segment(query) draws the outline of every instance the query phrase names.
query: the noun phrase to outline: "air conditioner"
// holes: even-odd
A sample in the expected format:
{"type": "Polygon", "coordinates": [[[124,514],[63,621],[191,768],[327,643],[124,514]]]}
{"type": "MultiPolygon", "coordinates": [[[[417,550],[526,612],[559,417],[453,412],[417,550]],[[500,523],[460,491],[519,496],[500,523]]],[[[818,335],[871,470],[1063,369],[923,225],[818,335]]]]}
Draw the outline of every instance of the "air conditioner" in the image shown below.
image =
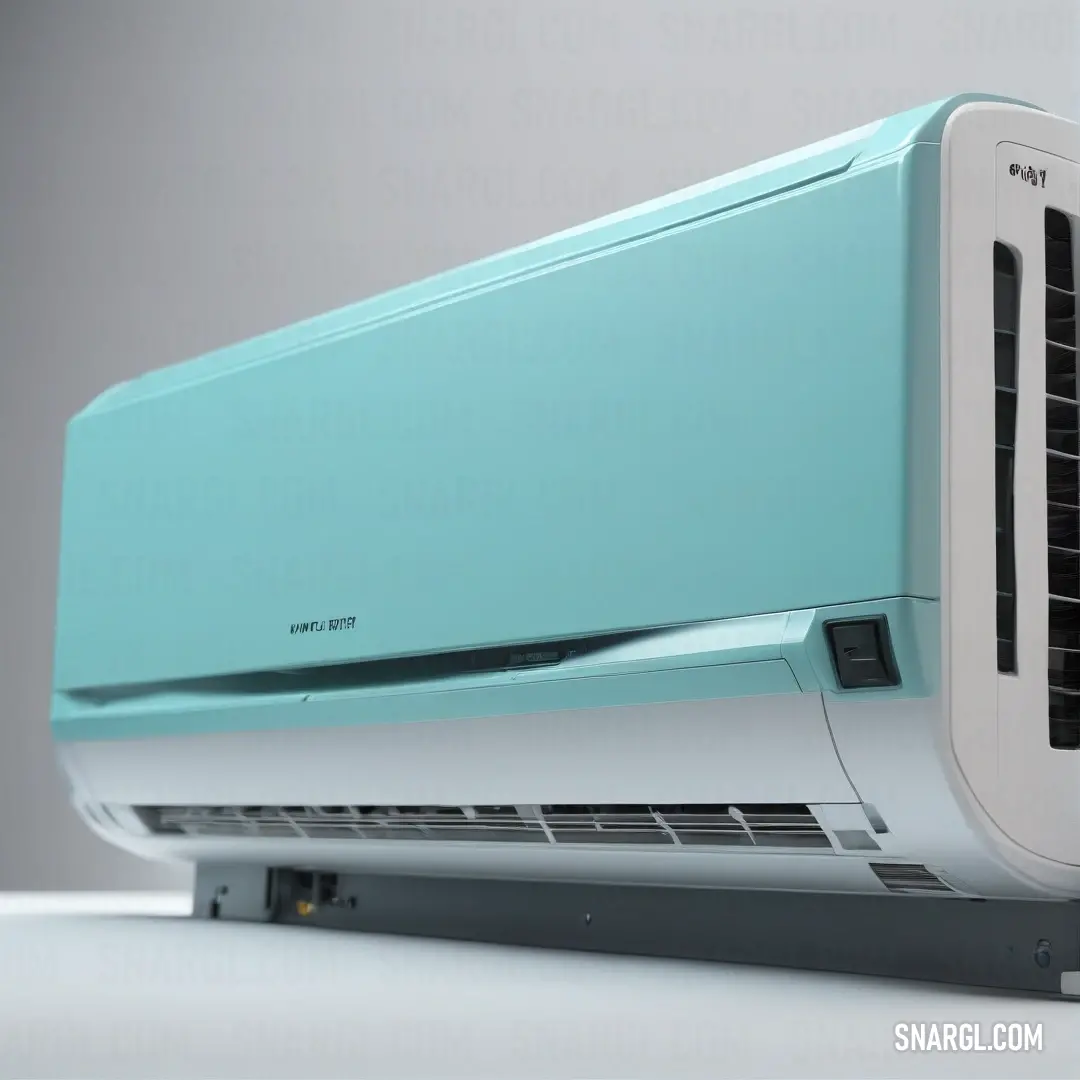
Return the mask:
{"type": "MultiPolygon", "coordinates": [[[[1080,472],[1075,301],[1080,183],[1078,127],[1030,106],[972,94],[898,115],[460,269],[111,388],[71,421],[66,438],[52,732],[77,808],[96,833],[140,856],[198,863],[202,909],[248,915],[307,914],[343,903],[342,880],[424,880],[428,896],[467,882],[619,890],[620,898],[679,885],[714,904],[754,896],[837,912],[868,897],[897,919],[987,909],[1075,927],[1080,884],[1080,472]],[[231,873],[256,884],[248,909],[222,884],[231,873]]],[[[1031,977],[1080,991],[1080,933],[1041,934],[1016,939],[1031,977]]]]}

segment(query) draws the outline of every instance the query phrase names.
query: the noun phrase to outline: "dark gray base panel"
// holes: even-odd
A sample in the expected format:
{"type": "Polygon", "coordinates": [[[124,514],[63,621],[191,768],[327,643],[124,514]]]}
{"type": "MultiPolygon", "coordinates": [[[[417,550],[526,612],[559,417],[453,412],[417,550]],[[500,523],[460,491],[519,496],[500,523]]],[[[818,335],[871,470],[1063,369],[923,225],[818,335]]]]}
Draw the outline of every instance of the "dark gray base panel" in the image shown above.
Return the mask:
{"type": "Polygon", "coordinates": [[[970,900],[961,898],[825,895],[695,889],[321,874],[238,866],[199,865],[196,882],[195,916],[528,946],[718,961],[913,979],[1028,992],[1062,994],[1062,973],[1080,971],[1080,904],[970,900]]]}

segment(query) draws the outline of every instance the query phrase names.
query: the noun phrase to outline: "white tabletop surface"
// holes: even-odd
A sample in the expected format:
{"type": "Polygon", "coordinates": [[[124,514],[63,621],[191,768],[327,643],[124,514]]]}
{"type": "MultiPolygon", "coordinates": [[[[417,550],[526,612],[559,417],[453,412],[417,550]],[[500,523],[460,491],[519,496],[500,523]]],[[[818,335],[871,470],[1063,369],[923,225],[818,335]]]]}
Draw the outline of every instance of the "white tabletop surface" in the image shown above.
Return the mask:
{"type": "Polygon", "coordinates": [[[711,1077],[1080,1077],[1080,1002],[1059,1002],[886,981],[711,964],[575,954],[269,926],[211,923],[185,918],[191,903],[186,895],[0,895],[0,1078],[203,1078],[500,1077],[711,1077]],[[1043,1051],[1022,1053],[900,1053],[893,1046],[897,1023],[973,1023],[1043,1023],[1043,1051]]]}

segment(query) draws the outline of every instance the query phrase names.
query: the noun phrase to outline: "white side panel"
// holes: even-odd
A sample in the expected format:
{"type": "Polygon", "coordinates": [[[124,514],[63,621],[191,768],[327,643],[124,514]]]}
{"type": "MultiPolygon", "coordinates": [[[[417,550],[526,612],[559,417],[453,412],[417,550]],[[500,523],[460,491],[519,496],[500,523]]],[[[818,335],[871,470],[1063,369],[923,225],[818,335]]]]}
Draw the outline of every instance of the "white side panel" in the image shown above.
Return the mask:
{"type": "Polygon", "coordinates": [[[1047,205],[1075,215],[1080,211],[1080,165],[1009,142],[997,147],[997,228],[1000,239],[1021,252],[1021,330],[1018,345],[1017,443],[1015,485],[1018,675],[998,678],[998,772],[1001,779],[997,815],[1009,821],[1009,835],[1032,850],[1069,863],[1080,864],[1080,753],[1049,748],[1047,659],[1049,645],[1047,603],[1046,354],[1045,311],[1044,216],[1047,205]],[[1021,183],[1004,184],[1011,163],[1018,161],[1046,171],[1045,187],[1021,183]]]}
{"type": "Polygon", "coordinates": [[[768,802],[822,803],[858,801],[834,750],[820,694],[801,694],[446,721],[84,742],[59,746],[61,759],[88,799],[103,803],[138,804],[435,805],[768,802]]]}
{"type": "Polygon", "coordinates": [[[970,800],[950,774],[951,758],[940,700],[933,698],[900,699],[869,703],[836,697],[829,700],[828,713],[838,750],[865,801],[870,802],[889,828],[889,835],[876,837],[885,851],[901,854],[911,861],[939,867],[948,880],[965,885],[976,896],[1035,900],[1049,894],[1067,897],[1080,887],[1080,874],[1074,873],[1058,893],[1028,876],[995,850],[976,820],[965,809],[970,800]]]}
{"type": "Polygon", "coordinates": [[[1043,212],[1048,203],[1074,215],[1080,212],[1080,130],[1064,120],[1015,106],[981,103],[962,107],[949,120],[943,141],[942,241],[943,497],[944,699],[955,760],[970,792],[965,799],[982,828],[1008,860],[1049,885],[1080,891],[1075,866],[1080,865],[1080,754],[1051,750],[1048,739],[1044,305],[1043,288],[1043,212]],[[1020,251],[1023,283],[1019,353],[1016,490],[1018,677],[998,676],[996,652],[993,303],[991,261],[994,240],[1001,238],[1020,251]],[[1013,162],[1047,169],[1046,188],[1034,186],[1008,171],[1013,162]]]}

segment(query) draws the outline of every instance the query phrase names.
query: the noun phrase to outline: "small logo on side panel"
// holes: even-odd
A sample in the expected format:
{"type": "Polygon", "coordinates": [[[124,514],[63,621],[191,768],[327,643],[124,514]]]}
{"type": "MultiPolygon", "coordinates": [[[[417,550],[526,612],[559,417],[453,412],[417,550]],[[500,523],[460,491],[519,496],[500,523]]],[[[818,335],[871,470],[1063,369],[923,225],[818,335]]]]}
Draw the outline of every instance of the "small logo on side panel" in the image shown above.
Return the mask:
{"type": "Polygon", "coordinates": [[[1045,188],[1046,184],[1047,173],[1046,169],[1036,169],[1029,165],[1022,165],[1018,163],[1012,163],[1009,167],[1010,176],[1016,177],[1025,182],[1029,183],[1033,186],[1045,188]]]}

